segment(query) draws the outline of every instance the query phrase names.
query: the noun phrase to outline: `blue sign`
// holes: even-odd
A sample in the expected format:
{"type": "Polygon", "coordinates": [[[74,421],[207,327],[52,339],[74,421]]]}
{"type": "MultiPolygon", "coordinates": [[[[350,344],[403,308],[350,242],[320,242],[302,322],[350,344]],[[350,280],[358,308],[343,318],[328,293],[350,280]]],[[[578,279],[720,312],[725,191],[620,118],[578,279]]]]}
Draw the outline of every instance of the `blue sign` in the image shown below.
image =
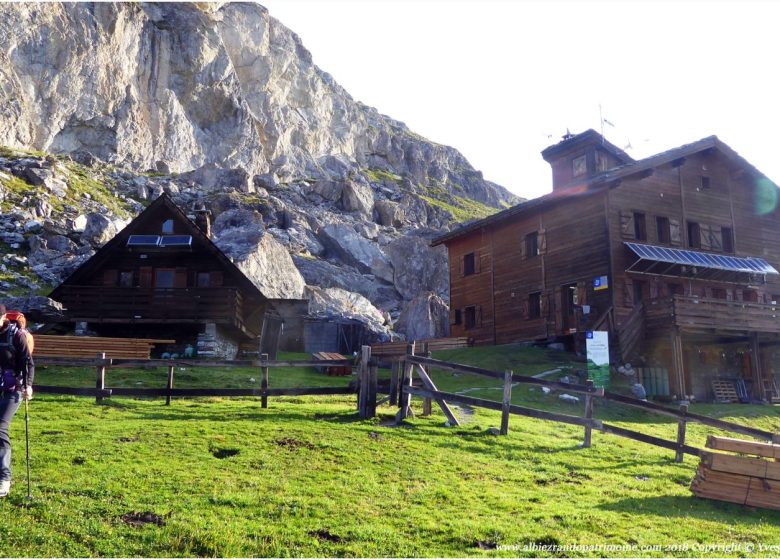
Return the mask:
{"type": "Polygon", "coordinates": [[[608,276],[604,275],[593,279],[593,287],[594,291],[604,290],[609,288],[608,280],[608,276]]]}

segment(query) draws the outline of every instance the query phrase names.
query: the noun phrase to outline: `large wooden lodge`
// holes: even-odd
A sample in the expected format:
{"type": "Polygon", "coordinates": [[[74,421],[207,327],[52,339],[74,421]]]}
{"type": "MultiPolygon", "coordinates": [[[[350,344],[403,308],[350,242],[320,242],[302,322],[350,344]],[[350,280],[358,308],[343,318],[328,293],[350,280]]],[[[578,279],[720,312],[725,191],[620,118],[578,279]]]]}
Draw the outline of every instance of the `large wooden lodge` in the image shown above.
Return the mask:
{"type": "Polygon", "coordinates": [[[451,336],[469,336],[477,344],[501,344],[522,341],[560,341],[581,350],[587,330],[608,330],[613,362],[630,362],[654,373],[651,395],[676,399],[723,400],[735,392],[743,401],[771,399],[780,356],[780,224],[777,186],[715,135],[641,160],[635,160],[591,129],[545,149],[541,154],[552,167],[553,191],[437,238],[432,245],[446,244],[449,256],[451,336]]]}
{"type": "Polygon", "coordinates": [[[184,353],[188,344],[202,355],[234,358],[243,342],[257,341],[272,303],[210,239],[209,213],[205,210],[198,212],[194,222],[164,193],[51,293],[50,297],[64,304],[68,324],[86,323],[89,330],[101,336],[118,337],[142,337],[177,340],[168,350],[172,353],[184,353]]]}

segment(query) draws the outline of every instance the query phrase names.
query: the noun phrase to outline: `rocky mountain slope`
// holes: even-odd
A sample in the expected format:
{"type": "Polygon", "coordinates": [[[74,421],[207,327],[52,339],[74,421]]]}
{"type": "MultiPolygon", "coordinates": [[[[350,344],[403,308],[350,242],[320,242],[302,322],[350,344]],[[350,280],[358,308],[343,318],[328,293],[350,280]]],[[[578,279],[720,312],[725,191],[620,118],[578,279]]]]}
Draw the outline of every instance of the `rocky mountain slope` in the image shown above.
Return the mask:
{"type": "Polygon", "coordinates": [[[446,254],[428,248],[428,240],[458,222],[486,215],[516,201],[504,188],[486,181],[457,150],[425,140],[398,122],[357,101],[316,65],[298,37],[257,4],[70,3],[66,4],[0,3],[0,145],[7,146],[0,154],[0,247],[6,251],[0,271],[0,290],[17,294],[38,291],[57,283],[143,208],[144,203],[165,190],[187,211],[205,204],[213,212],[215,240],[270,297],[310,297],[319,312],[359,316],[385,333],[389,323],[411,337],[443,335],[447,296],[446,254]]]}

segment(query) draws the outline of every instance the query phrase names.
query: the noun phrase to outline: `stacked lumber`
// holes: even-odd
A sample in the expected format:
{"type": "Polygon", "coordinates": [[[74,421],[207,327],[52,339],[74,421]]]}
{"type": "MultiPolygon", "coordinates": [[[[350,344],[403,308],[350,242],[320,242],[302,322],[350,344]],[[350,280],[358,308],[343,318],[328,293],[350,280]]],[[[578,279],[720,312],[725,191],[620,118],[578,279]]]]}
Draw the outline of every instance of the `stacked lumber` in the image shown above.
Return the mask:
{"type": "Polygon", "coordinates": [[[97,337],[58,336],[52,335],[35,335],[35,348],[34,353],[36,357],[77,358],[94,358],[99,353],[105,352],[108,358],[141,359],[149,359],[152,348],[157,344],[174,344],[175,340],[97,337]]]}
{"type": "MultiPolygon", "coordinates": [[[[340,366],[321,366],[317,368],[319,371],[323,371],[330,376],[348,376],[352,374],[352,370],[351,366],[338,365],[340,366]]],[[[318,352],[312,354],[313,359],[319,361],[343,361],[348,359],[339,353],[327,352],[318,352]]]]}
{"type": "Polygon", "coordinates": [[[780,510],[780,462],[774,461],[780,458],[780,445],[762,443],[722,437],[710,436],[707,441],[706,448],[739,453],[743,455],[731,455],[720,453],[702,452],[701,462],[690,488],[697,497],[737,503],[753,507],[780,510]],[[744,455],[752,455],[758,457],[749,457],[744,455]]]}
{"type": "MultiPolygon", "coordinates": [[[[470,342],[468,337],[450,337],[448,338],[418,340],[414,341],[415,347],[415,352],[419,354],[441,350],[453,349],[469,347],[470,342]]],[[[395,342],[376,344],[371,346],[373,356],[402,356],[406,354],[407,349],[409,342],[405,341],[395,342]]]]}

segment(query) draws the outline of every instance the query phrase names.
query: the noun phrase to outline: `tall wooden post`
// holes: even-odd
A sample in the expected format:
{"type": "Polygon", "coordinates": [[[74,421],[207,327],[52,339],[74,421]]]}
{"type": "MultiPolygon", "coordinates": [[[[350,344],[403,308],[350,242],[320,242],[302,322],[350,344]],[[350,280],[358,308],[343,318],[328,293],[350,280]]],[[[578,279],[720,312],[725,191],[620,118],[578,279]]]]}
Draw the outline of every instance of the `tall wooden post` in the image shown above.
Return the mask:
{"type": "Polygon", "coordinates": [[[686,399],[686,392],[684,374],[685,376],[681,336],[678,327],[673,327],[671,335],[673,366],[673,370],[676,376],[675,390],[677,393],[679,399],[686,399]]]}
{"type": "Polygon", "coordinates": [[[686,417],[688,409],[688,405],[680,405],[680,411],[683,416],[678,421],[677,443],[677,447],[675,459],[675,463],[682,463],[684,456],[683,447],[685,443],[686,433],[686,425],[687,421],[686,417]]]}
{"type": "MultiPolygon", "coordinates": [[[[432,399],[429,397],[425,397],[423,401],[423,416],[430,416],[432,413],[432,399]]],[[[426,342],[424,346],[425,350],[424,357],[431,358],[431,352],[427,351],[428,344],[426,342]]]]}
{"type": "Polygon", "coordinates": [[[261,363],[261,407],[265,409],[267,407],[269,374],[269,369],[266,363],[268,360],[269,355],[264,353],[260,355],[261,363]]]}
{"type": "MultiPolygon", "coordinates": [[[[371,346],[361,346],[361,358],[359,366],[358,377],[359,384],[358,393],[358,414],[360,418],[369,418],[374,416],[370,414],[371,405],[370,403],[371,397],[371,366],[370,362],[371,358],[371,346]]],[[[375,415],[376,398],[374,393],[374,401],[373,406],[375,415]]]]}
{"type": "MultiPolygon", "coordinates": [[[[753,332],[751,338],[751,364],[754,383],[752,390],[753,394],[749,396],[753,398],[757,393],[762,400],[766,399],[766,395],[763,389],[763,382],[761,358],[758,332],[753,332]]],[[[769,404],[771,404],[771,396],[769,399],[769,404]]]]}
{"type": "Polygon", "coordinates": [[[102,401],[102,395],[105,388],[105,379],[106,367],[105,365],[106,353],[97,353],[96,357],[99,362],[96,367],[96,404],[100,404],[102,401]]]}
{"type": "Polygon", "coordinates": [[[504,377],[504,386],[502,406],[502,416],[500,430],[500,435],[508,435],[508,427],[509,421],[511,400],[512,380],[513,371],[509,370],[505,370],[504,377]]]}
{"type": "MultiPolygon", "coordinates": [[[[585,419],[591,420],[593,416],[593,397],[590,392],[585,395],[585,419]]],[[[582,448],[591,448],[592,430],[591,426],[586,426],[584,430],[584,439],[582,448]]],[[[594,386],[594,381],[591,379],[587,379],[586,384],[589,390],[592,390],[594,386]]]]}
{"type": "Polygon", "coordinates": [[[389,403],[392,407],[398,403],[399,375],[400,371],[402,362],[397,360],[391,363],[391,375],[389,395],[389,403]]]}
{"type": "Polygon", "coordinates": [[[369,358],[368,367],[368,384],[366,406],[366,418],[374,418],[376,415],[377,399],[378,377],[378,364],[374,361],[371,360],[371,347],[367,345],[369,358]]]}
{"type": "Polygon", "coordinates": [[[167,391],[166,398],[166,406],[169,406],[171,402],[171,391],[173,387],[174,369],[174,365],[168,365],[168,372],[166,390],[167,391]]]}
{"type": "MultiPolygon", "coordinates": [[[[400,386],[399,405],[399,410],[396,416],[396,422],[400,422],[407,417],[413,417],[413,412],[411,408],[411,394],[404,389],[412,386],[412,373],[414,365],[409,360],[404,360],[403,365],[402,377],[400,386]]],[[[414,341],[407,346],[407,356],[413,356],[415,349],[414,341]]]]}

